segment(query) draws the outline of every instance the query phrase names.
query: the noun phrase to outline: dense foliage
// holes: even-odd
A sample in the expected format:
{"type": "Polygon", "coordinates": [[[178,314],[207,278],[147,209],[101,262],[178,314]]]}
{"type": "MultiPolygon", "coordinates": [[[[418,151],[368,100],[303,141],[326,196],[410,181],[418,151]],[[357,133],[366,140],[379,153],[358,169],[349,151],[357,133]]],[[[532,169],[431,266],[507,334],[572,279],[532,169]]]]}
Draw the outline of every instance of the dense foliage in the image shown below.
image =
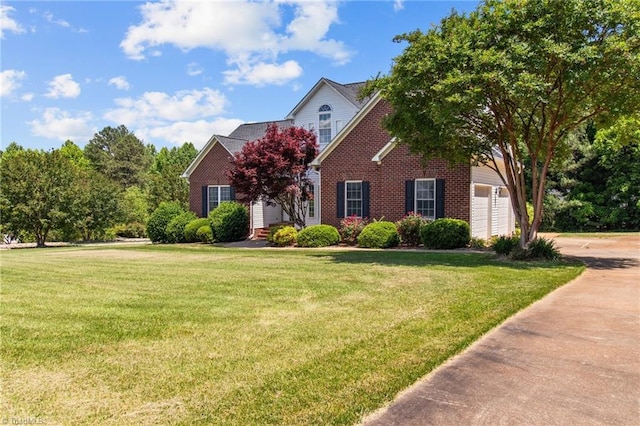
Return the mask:
{"type": "Polygon", "coordinates": [[[337,229],[330,225],[313,225],[303,229],[298,232],[297,239],[297,245],[300,247],[324,247],[336,245],[340,242],[340,235],[337,229]]]}
{"type": "Polygon", "coordinates": [[[343,243],[350,245],[356,245],[358,237],[362,231],[368,224],[368,219],[364,218],[360,218],[354,215],[341,219],[340,224],[339,232],[343,243]]]}
{"type": "Polygon", "coordinates": [[[252,202],[259,200],[265,201],[269,204],[278,204],[294,223],[299,227],[304,227],[308,203],[312,195],[310,188],[313,183],[309,177],[309,163],[316,157],[318,150],[315,133],[298,127],[279,128],[276,124],[270,124],[264,137],[245,144],[240,152],[236,153],[232,162],[233,168],[229,171],[228,176],[232,186],[236,189],[238,198],[243,201],[252,202]]]}
{"type": "Polygon", "coordinates": [[[396,225],[402,243],[408,246],[416,247],[422,243],[421,230],[423,226],[427,223],[427,219],[423,218],[420,214],[410,212],[399,220],[396,225]]]}
{"type": "Polygon", "coordinates": [[[201,240],[197,235],[197,231],[204,226],[209,226],[209,222],[208,218],[197,218],[188,223],[185,227],[184,230],[185,241],[190,243],[191,242],[196,242],[201,240]]]}
{"type": "Polygon", "coordinates": [[[280,247],[292,246],[296,244],[298,232],[295,227],[291,226],[286,226],[279,228],[273,237],[273,244],[280,247]]]}
{"type": "Polygon", "coordinates": [[[471,13],[463,16],[454,12],[428,31],[416,31],[398,36],[395,41],[409,43],[403,53],[396,58],[390,74],[371,82],[366,95],[378,91],[395,109],[385,120],[385,125],[391,133],[425,159],[437,157],[466,165],[471,160],[483,163],[497,172],[508,189],[517,221],[522,230],[520,243],[523,247],[536,237],[543,215],[543,203],[550,164],[558,156],[567,155],[568,136],[590,120],[603,126],[640,108],[640,0],[485,0],[471,13]],[[533,217],[529,217],[526,205],[529,200],[533,206],[533,217]],[[522,164],[527,164],[530,171],[528,183],[522,164]]]}
{"type": "Polygon", "coordinates": [[[184,213],[184,210],[181,204],[176,202],[163,202],[150,216],[147,225],[146,231],[147,235],[151,240],[153,242],[162,243],[166,243],[170,242],[170,238],[167,234],[167,227],[174,218],[184,213]]]}
{"type": "Polygon", "coordinates": [[[242,240],[247,237],[249,226],[249,215],[247,207],[234,201],[223,202],[209,213],[209,221],[213,233],[213,237],[216,242],[230,242],[242,240]]]}
{"type": "Polygon", "coordinates": [[[182,243],[187,242],[185,231],[186,226],[194,220],[196,219],[196,215],[192,211],[188,211],[182,213],[174,218],[167,224],[166,231],[166,238],[168,243],[182,243]]]}
{"type": "Polygon", "coordinates": [[[152,145],[145,145],[123,125],[116,128],[107,127],[95,134],[83,150],[71,140],[65,141],[60,148],[49,151],[25,149],[13,141],[0,153],[2,184],[0,195],[0,234],[26,242],[36,241],[40,247],[48,240],[61,241],[107,239],[118,237],[143,237],[150,213],[164,201],[176,201],[186,207],[189,195],[187,182],[180,176],[198,153],[191,142],[171,149],[163,148],[157,153],[152,145]]]}
{"type": "Polygon", "coordinates": [[[364,248],[388,248],[397,246],[401,240],[395,224],[387,221],[378,221],[369,224],[365,227],[357,238],[358,246],[364,248]]]}
{"type": "Polygon", "coordinates": [[[471,237],[470,232],[470,228],[467,222],[458,219],[442,218],[429,223],[423,226],[421,230],[422,241],[425,247],[431,249],[452,249],[465,247],[469,244],[471,237]]]}

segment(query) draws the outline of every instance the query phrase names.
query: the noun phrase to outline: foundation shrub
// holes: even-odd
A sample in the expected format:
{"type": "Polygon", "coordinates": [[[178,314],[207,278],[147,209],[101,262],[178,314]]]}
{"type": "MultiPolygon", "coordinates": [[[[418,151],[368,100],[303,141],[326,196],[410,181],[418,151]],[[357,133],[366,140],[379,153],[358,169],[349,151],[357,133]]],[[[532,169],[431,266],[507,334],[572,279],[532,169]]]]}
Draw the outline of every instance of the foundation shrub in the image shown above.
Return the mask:
{"type": "Polygon", "coordinates": [[[215,241],[220,242],[230,242],[243,240],[248,235],[249,221],[249,216],[247,208],[243,205],[234,201],[223,202],[209,214],[209,221],[215,241]]]}
{"type": "Polygon", "coordinates": [[[466,247],[469,243],[471,238],[470,233],[470,228],[467,222],[459,219],[441,218],[429,223],[422,227],[421,234],[423,243],[426,248],[433,249],[453,249],[466,247]]]}
{"type": "Polygon", "coordinates": [[[358,237],[358,246],[364,248],[388,248],[397,246],[401,240],[395,224],[387,221],[378,221],[368,224],[363,230],[358,237]]]}
{"type": "Polygon", "coordinates": [[[313,225],[299,231],[297,237],[297,245],[300,247],[324,247],[333,245],[337,245],[340,241],[340,235],[337,229],[330,225],[320,224],[322,225],[313,225]]]}
{"type": "Polygon", "coordinates": [[[277,246],[282,247],[292,246],[296,244],[298,232],[294,226],[283,226],[274,234],[273,239],[273,244],[277,246]]]}
{"type": "Polygon", "coordinates": [[[209,224],[208,218],[196,218],[187,224],[184,229],[184,233],[186,242],[197,242],[201,240],[197,236],[197,231],[202,227],[209,224]]]}

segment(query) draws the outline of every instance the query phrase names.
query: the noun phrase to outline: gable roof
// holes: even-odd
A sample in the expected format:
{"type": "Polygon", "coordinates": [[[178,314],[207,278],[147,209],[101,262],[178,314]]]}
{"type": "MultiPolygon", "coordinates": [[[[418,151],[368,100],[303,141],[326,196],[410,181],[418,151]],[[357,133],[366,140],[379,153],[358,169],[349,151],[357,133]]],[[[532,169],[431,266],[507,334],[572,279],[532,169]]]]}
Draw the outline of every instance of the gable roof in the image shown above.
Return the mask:
{"type": "Polygon", "coordinates": [[[310,164],[310,166],[316,168],[320,166],[322,161],[335,149],[356,126],[382,99],[379,92],[376,92],[358,112],[325,148],[320,153],[310,164]]]}
{"type": "Polygon", "coordinates": [[[210,151],[217,142],[222,146],[232,155],[240,151],[246,143],[263,137],[269,124],[275,123],[281,129],[293,126],[293,120],[277,120],[273,121],[254,123],[246,123],[239,126],[228,136],[216,135],[212,135],[205,145],[198,153],[196,157],[180,177],[189,178],[191,174],[210,151]]]}
{"type": "Polygon", "coordinates": [[[321,78],[293,109],[286,117],[288,119],[292,119],[295,115],[307,102],[310,99],[325,85],[331,88],[349,102],[359,109],[365,105],[369,98],[359,99],[359,91],[365,86],[366,82],[362,82],[343,84],[338,83],[323,77],[321,78]]]}

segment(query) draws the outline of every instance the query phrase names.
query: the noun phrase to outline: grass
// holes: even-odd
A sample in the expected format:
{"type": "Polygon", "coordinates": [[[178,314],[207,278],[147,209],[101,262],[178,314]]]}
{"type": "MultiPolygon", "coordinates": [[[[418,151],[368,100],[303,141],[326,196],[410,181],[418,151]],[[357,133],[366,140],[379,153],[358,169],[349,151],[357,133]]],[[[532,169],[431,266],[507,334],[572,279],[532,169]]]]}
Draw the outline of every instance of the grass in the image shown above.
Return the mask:
{"type": "Polygon", "coordinates": [[[93,248],[66,248],[2,251],[1,386],[0,412],[8,418],[38,418],[50,424],[238,424],[353,424],[392,399],[395,395],[511,315],[580,274],[582,265],[560,263],[510,264],[483,254],[384,251],[296,250],[233,250],[196,245],[93,248]]]}

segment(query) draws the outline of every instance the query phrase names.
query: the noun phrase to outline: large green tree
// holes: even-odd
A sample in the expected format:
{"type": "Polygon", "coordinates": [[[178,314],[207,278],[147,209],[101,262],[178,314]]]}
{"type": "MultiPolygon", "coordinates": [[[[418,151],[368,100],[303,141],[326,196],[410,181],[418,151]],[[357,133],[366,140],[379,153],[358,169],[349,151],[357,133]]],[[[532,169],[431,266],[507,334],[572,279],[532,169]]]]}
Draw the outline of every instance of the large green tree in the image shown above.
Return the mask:
{"type": "Polygon", "coordinates": [[[94,169],[120,184],[123,189],[133,185],[142,186],[145,181],[145,175],[152,161],[151,152],[136,136],[123,125],[114,128],[109,126],[96,133],[85,147],[84,152],[94,169]]]}
{"type": "Polygon", "coordinates": [[[150,204],[152,210],[154,210],[164,201],[177,201],[188,206],[189,196],[189,187],[187,181],[180,176],[196,156],[198,152],[192,143],[186,142],[180,147],[174,147],[170,149],[163,147],[157,154],[151,167],[148,180],[150,204]]]}
{"type": "Polygon", "coordinates": [[[38,247],[44,247],[49,232],[53,229],[64,227],[72,221],[74,216],[73,210],[77,169],[70,160],[57,150],[47,152],[38,150],[21,150],[12,150],[11,155],[3,155],[0,165],[0,190],[2,201],[0,205],[0,212],[3,228],[15,232],[22,230],[27,230],[34,233],[38,247]]]}
{"type": "Polygon", "coordinates": [[[589,121],[604,124],[640,108],[640,0],[487,0],[467,16],[453,13],[427,32],[417,31],[397,36],[395,41],[409,43],[403,53],[396,58],[390,73],[370,83],[369,94],[377,90],[394,106],[394,111],[384,122],[390,132],[424,158],[442,157],[454,163],[485,163],[499,173],[511,196],[512,206],[522,231],[521,242],[523,246],[536,237],[542,218],[546,179],[553,157],[567,153],[566,146],[569,134],[589,121]],[[523,167],[530,163],[531,184],[527,185],[523,167]],[[530,219],[526,206],[528,198],[532,200],[534,212],[530,219]],[[506,167],[504,171],[497,165],[503,161],[506,167]]]}

